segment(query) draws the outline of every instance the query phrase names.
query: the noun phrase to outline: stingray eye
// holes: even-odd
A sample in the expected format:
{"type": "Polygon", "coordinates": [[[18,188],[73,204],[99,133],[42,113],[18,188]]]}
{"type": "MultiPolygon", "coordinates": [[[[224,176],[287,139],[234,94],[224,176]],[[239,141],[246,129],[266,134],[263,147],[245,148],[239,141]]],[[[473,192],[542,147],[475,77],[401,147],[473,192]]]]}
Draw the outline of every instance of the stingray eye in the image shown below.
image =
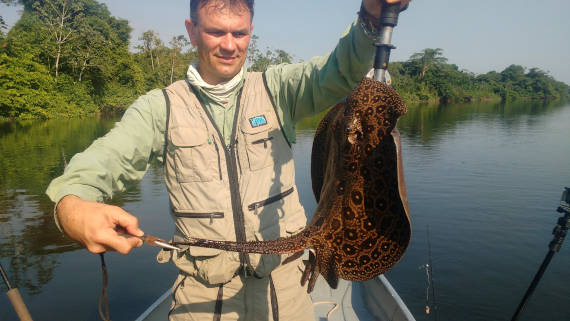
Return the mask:
{"type": "Polygon", "coordinates": [[[362,139],[363,135],[362,130],[362,125],[359,117],[354,116],[349,118],[346,124],[345,131],[346,135],[347,133],[347,138],[350,144],[354,144],[358,141],[362,139]]]}
{"type": "Polygon", "coordinates": [[[355,133],[349,133],[347,137],[348,141],[351,145],[354,145],[357,141],[357,137],[355,133]]]}

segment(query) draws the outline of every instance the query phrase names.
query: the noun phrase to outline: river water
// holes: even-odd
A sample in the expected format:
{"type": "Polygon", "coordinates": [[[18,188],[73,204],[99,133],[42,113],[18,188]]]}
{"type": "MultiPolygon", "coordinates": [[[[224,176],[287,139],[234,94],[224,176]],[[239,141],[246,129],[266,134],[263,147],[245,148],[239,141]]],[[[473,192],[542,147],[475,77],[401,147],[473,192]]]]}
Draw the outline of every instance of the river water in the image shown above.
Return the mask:
{"type": "MultiPolygon", "coordinates": [[[[553,229],[560,214],[555,211],[564,186],[570,186],[570,105],[534,103],[483,104],[413,106],[399,123],[403,144],[404,166],[413,225],[412,243],[401,262],[386,275],[418,320],[509,320],[547,252],[553,229]],[[425,265],[431,261],[432,274],[427,279],[425,265]],[[426,301],[432,312],[425,314],[426,301]]],[[[65,160],[86,147],[94,139],[105,134],[117,119],[0,122],[0,262],[10,277],[13,285],[19,287],[35,320],[98,320],[97,302],[101,288],[100,257],[89,253],[57,231],[53,223],[53,205],[43,193],[51,179],[62,173],[65,160]]],[[[170,286],[177,274],[173,266],[155,263],[156,249],[145,246],[126,256],[113,253],[106,254],[109,277],[109,296],[112,320],[132,320],[170,286]]],[[[168,238],[173,228],[167,211],[168,205],[161,167],[154,163],[141,183],[132,187],[111,201],[139,217],[141,226],[147,233],[168,238]]],[[[567,240],[560,252],[555,255],[520,320],[570,320],[570,246],[567,240]]],[[[315,120],[302,123],[298,132],[298,142],[294,147],[298,184],[302,201],[309,213],[316,209],[309,182],[310,154],[315,120]]],[[[0,320],[16,320],[6,297],[0,298],[0,320]]]]}

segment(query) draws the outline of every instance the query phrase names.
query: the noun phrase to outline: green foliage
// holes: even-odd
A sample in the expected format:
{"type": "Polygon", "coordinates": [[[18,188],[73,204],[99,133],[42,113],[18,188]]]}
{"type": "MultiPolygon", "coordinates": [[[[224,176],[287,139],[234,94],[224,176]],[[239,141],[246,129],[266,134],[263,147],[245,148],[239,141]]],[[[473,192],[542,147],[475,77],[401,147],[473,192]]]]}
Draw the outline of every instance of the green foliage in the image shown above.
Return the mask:
{"type": "Polygon", "coordinates": [[[140,68],[129,51],[129,35],[131,30],[127,21],[112,17],[106,6],[94,0],[43,0],[39,1],[12,1],[25,5],[22,17],[7,35],[1,63],[7,67],[2,70],[3,76],[0,88],[4,94],[1,99],[2,117],[17,118],[39,118],[76,117],[97,113],[102,110],[122,111],[139,95],[144,92],[144,78],[140,68]],[[30,83],[39,83],[31,88],[30,83]]]}
{"type": "Polygon", "coordinates": [[[191,49],[187,49],[190,44],[189,40],[183,34],[172,38],[169,42],[170,47],[164,45],[160,39],[158,33],[152,30],[147,30],[139,38],[141,44],[135,47],[139,51],[132,55],[133,59],[142,72],[144,80],[141,82],[142,88],[146,91],[156,88],[166,87],[176,80],[184,79],[189,64],[193,61],[197,60],[197,52],[191,49]]]}
{"type": "Polygon", "coordinates": [[[70,104],[70,100],[74,98],[66,95],[60,91],[61,87],[56,85],[45,66],[42,65],[25,56],[17,58],[10,57],[5,54],[0,54],[0,117],[25,119],[32,118],[48,118],[77,117],[89,112],[89,107],[85,109],[81,109],[70,104]]]}
{"type": "Polygon", "coordinates": [[[422,51],[413,54],[408,61],[408,68],[412,74],[414,74],[422,79],[426,76],[427,72],[436,69],[436,70],[440,68],[447,62],[447,58],[443,57],[443,49],[439,48],[433,49],[427,48],[422,51]]]}
{"type": "Polygon", "coordinates": [[[262,53],[258,46],[257,42],[260,38],[254,34],[251,38],[250,44],[248,50],[248,58],[249,66],[248,70],[251,71],[263,72],[267,70],[268,67],[272,65],[285,64],[290,64],[293,60],[293,56],[283,50],[279,49],[272,50],[267,47],[265,53],[262,53]]]}
{"type": "Polygon", "coordinates": [[[420,52],[413,54],[408,61],[392,63],[389,68],[395,87],[407,103],[416,103],[424,101],[441,102],[467,102],[485,100],[499,100],[508,101],[518,99],[568,99],[569,85],[555,80],[545,72],[537,68],[532,68],[526,73],[524,67],[517,65],[511,65],[501,72],[492,71],[478,76],[465,70],[460,70],[458,66],[453,64],[448,64],[441,48],[432,49],[428,48],[420,52]]]}

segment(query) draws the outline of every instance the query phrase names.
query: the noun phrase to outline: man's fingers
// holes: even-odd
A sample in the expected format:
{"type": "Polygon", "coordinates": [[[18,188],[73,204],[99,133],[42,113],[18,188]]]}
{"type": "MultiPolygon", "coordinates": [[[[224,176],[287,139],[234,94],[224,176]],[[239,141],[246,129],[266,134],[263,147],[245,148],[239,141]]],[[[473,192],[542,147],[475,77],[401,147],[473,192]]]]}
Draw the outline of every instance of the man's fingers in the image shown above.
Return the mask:
{"type": "Polygon", "coordinates": [[[130,214],[119,208],[119,211],[114,212],[113,223],[124,229],[129,234],[136,236],[143,236],[144,232],[140,229],[138,223],[138,219],[134,216],[130,214]]]}
{"type": "Polygon", "coordinates": [[[400,8],[402,8],[406,7],[411,0],[386,0],[386,3],[390,4],[395,3],[401,2],[400,3],[400,8]]]}
{"type": "MultiPolygon", "coordinates": [[[[137,248],[142,246],[143,245],[143,241],[135,237],[131,237],[133,238],[128,238],[130,243],[132,239],[132,242],[131,245],[133,245],[132,243],[135,243],[134,246],[131,247],[133,248],[137,248]]],[[[104,248],[105,249],[101,252],[119,252],[114,248],[113,248],[110,246],[105,245],[104,248]]],[[[127,253],[123,253],[121,254],[125,254],[127,253]]]]}
{"type": "Polygon", "coordinates": [[[141,239],[134,237],[132,238],[128,238],[128,240],[132,248],[137,248],[142,246],[143,245],[143,241],[141,239]]]}
{"type": "Polygon", "coordinates": [[[124,237],[119,235],[115,233],[105,233],[99,241],[98,243],[108,248],[110,248],[122,254],[128,254],[133,248],[138,247],[142,240],[133,237],[129,238],[124,237]]]}

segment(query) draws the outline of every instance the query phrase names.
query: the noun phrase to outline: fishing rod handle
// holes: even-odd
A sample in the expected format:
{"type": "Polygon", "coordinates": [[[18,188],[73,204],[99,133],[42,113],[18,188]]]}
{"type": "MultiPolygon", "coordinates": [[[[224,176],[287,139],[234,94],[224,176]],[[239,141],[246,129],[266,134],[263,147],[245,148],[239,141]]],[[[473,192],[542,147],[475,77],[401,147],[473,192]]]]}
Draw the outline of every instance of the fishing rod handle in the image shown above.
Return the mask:
{"type": "Polygon", "coordinates": [[[388,26],[395,27],[398,22],[399,13],[408,7],[401,8],[401,4],[399,2],[393,3],[388,3],[384,2],[381,13],[380,20],[380,24],[383,26],[388,26]]]}
{"type": "Polygon", "coordinates": [[[33,321],[31,316],[19,292],[17,288],[12,288],[6,293],[16,313],[21,321],[33,321]]]}
{"type": "Polygon", "coordinates": [[[386,83],[387,81],[386,73],[388,66],[391,50],[395,48],[391,43],[393,28],[397,25],[398,21],[399,13],[407,7],[401,8],[399,3],[388,3],[384,2],[382,8],[380,19],[380,33],[378,42],[375,44],[376,48],[376,53],[374,63],[374,79],[386,83]]]}

